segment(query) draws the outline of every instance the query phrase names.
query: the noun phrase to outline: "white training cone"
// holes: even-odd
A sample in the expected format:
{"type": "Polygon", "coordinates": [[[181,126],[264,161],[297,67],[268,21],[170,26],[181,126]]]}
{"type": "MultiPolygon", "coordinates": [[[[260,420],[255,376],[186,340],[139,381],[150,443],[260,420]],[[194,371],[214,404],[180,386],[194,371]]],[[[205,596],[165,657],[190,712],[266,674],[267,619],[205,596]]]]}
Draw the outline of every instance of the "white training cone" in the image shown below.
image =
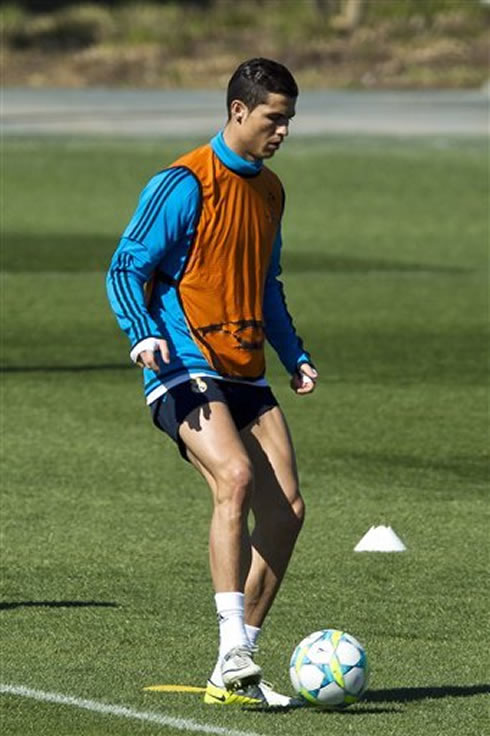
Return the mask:
{"type": "Polygon", "coordinates": [[[382,552],[398,552],[406,550],[406,546],[390,526],[372,526],[359,542],[353,550],[357,552],[367,551],[382,552]]]}

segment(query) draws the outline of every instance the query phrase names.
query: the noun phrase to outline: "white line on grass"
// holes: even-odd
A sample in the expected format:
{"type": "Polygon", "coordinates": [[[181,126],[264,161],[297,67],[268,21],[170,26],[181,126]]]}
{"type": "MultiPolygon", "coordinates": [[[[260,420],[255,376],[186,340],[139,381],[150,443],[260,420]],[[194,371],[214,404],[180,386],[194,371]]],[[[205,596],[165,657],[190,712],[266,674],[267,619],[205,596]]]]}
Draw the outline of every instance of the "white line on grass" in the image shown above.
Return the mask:
{"type": "Polygon", "coordinates": [[[0,683],[0,693],[15,695],[45,702],[71,706],[99,713],[153,723],[183,731],[210,734],[221,736],[261,736],[255,732],[235,730],[198,722],[191,719],[177,718],[148,711],[138,711],[127,707],[114,704],[108,704],[93,700],[85,699],[67,695],[28,688],[24,686],[0,683]]]}

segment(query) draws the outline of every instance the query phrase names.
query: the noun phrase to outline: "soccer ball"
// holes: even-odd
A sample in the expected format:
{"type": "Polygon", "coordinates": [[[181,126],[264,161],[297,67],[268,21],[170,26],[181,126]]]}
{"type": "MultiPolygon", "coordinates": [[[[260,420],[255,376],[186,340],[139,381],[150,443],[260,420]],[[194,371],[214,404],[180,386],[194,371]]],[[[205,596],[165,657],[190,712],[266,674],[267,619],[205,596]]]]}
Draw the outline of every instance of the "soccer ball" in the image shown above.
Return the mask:
{"type": "Polygon", "coordinates": [[[334,708],[343,708],[360,700],[367,685],[368,673],[366,654],[361,644],[350,634],[334,629],[326,629],[313,633],[302,640],[294,650],[290,663],[290,678],[295,691],[312,705],[334,708]]]}

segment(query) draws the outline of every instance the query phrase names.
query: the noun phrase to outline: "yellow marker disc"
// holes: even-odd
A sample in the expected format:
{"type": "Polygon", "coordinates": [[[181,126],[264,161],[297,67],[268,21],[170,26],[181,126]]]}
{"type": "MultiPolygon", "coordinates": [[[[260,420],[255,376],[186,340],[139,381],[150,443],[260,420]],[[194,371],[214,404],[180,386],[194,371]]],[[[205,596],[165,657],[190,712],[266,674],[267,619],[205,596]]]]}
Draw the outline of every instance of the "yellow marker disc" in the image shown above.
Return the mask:
{"type": "Polygon", "coordinates": [[[200,693],[204,693],[207,689],[203,687],[192,686],[188,685],[164,685],[155,685],[149,686],[142,688],[146,691],[163,692],[179,692],[200,693]]]}

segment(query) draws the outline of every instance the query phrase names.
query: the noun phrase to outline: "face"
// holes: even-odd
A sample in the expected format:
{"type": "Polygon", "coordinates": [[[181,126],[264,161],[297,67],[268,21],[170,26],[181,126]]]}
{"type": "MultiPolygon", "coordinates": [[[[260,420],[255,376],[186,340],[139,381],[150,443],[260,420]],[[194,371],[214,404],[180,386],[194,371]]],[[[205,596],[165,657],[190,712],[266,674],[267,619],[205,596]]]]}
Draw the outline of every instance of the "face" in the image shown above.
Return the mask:
{"type": "Polygon", "coordinates": [[[235,137],[235,142],[242,156],[250,160],[271,158],[278,149],[287,135],[290,121],[294,117],[296,99],[277,93],[269,93],[265,102],[258,105],[253,110],[249,110],[243,102],[236,100],[231,104],[231,115],[235,137]]]}

